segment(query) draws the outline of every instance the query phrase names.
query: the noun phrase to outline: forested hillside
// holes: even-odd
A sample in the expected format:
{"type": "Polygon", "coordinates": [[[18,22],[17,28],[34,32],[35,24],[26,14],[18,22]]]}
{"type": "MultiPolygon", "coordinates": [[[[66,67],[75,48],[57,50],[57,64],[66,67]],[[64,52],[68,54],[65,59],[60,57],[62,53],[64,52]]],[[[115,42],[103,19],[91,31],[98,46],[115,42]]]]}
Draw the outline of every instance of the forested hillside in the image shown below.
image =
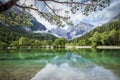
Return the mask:
{"type": "Polygon", "coordinates": [[[107,24],[105,24],[96,28],[93,30],[87,33],[82,36],[71,41],[70,42],[71,45],[78,45],[82,46],[87,45],[92,45],[92,47],[94,47],[98,45],[120,45],[120,20],[118,19],[114,19],[113,21],[107,24]]]}
{"type": "Polygon", "coordinates": [[[7,47],[13,45],[11,46],[18,45],[20,44],[15,42],[22,38],[23,40],[24,38],[23,42],[26,43],[23,45],[29,44],[30,45],[34,43],[35,41],[36,40],[42,42],[40,43],[44,43],[44,40],[49,41],[47,40],[52,41],[53,41],[57,38],[56,37],[50,34],[44,33],[34,33],[26,32],[22,27],[16,26],[8,26],[1,24],[0,25],[0,47],[7,47]]]}
{"type": "Polygon", "coordinates": [[[10,47],[8,48],[27,48],[31,47],[32,49],[32,47],[37,48],[46,47],[50,47],[52,46],[56,48],[57,47],[65,47],[65,42],[67,41],[63,38],[58,38],[52,35],[53,34],[45,33],[35,33],[33,32],[38,30],[41,31],[45,31],[46,29],[46,27],[37,21],[33,16],[26,12],[20,11],[18,8],[17,11],[11,9],[6,12],[0,13],[0,49],[6,48],[10,47]],[[23,19],[22,15],[25,15],[23,19]],[[10,12],[14,11],[13,12],[13,13],[10,12]],[[9,16],[10,15],[12,16],[9,16]]]}

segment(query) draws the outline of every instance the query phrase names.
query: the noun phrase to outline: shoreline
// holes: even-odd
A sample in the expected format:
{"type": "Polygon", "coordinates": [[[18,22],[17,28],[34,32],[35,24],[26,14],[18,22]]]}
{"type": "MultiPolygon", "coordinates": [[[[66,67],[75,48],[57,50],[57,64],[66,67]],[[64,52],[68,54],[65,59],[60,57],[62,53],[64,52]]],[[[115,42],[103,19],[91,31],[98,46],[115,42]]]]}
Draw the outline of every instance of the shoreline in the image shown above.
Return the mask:
{"type": "MultiPolygon", "coordinates": [[[[92,49],[92,47],[90,46],[65,46],[65,49],[92,49]]],[[[39,49],[54,49],[53,46],[49,46],[39,47],[25,46],[26,47],[21,47],[22,50],[23,49],[36,49],[34,48],[39,49]]],[[[120,46],[97,46],[96,49],[120,49],[120,46]]],[[[12,50],[16,49],[20,49],[20,48],[16,47],[7,47],[6,49],[14,49],[12,50]]],[[[0,49],[2,49],[1,47],[0,49]]],[[[2,48],[4,49],[6,48],[2,48]]],[[[57,49],[56,47],[55,49],[57,49]]],[[[59,47],[58,49],[60,49],[59,47]]],[[[61,49],[62,49],[62,48],[61,47],[61,49]]]]}
{"type": "MultiPolygon", "coordinates": [[[[64,48],[71,49],[73,48],[78,49],[91,49],[93,47],[89,46],[67,46],[64,48]]],[[[97,46],[96,49],[120,49],[120,46],[97,46]]]]}
{"type": "Polygon", "coordinates": [[[120,49],[120,46],[98,46],[95,48],[100,49],[120,49]]]}

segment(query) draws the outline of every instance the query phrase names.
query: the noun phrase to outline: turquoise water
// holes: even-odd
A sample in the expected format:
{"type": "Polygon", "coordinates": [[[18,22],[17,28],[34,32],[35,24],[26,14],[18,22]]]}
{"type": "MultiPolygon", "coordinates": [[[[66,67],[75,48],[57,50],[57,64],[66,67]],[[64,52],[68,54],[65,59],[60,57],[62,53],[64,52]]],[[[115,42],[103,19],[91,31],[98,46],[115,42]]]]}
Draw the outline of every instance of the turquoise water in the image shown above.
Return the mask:
{"type": "Polygon", "coordinates": [[[120,50],[105,50],[101,49],[101,50],[82,49],[79,49],[75,50],[1,50],[0,53],[0,80],[120,80],[120,50]]]}

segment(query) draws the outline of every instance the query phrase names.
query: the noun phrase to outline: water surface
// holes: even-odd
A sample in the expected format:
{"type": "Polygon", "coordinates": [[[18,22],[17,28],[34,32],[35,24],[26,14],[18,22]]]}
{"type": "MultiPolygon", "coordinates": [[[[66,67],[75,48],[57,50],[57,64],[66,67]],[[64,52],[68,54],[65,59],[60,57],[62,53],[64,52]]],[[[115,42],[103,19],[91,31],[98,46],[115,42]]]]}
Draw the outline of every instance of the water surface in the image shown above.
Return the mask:
{"type": "Polygon", "coordinates": [[[120,80],[119,75],[120,77],[120,50],[98,50],[82,49],[78,49],[76,50],[4,50],[0,51],[0,80],[41,80],[120,80]]]}

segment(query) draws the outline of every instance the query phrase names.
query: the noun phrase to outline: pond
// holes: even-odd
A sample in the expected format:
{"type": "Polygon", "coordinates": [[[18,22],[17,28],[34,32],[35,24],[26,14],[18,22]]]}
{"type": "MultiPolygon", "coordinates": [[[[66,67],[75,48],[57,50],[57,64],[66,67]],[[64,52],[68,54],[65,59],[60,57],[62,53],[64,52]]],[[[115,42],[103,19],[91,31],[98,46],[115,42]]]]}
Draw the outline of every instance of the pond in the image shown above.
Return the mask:
{"type": "Polygon", "coordinates": [[[97,49],[99,50],[91,49],[76,49],[72,50],[1,50],[0,53],[0,80],[120,80],[120,50],[111,50],[97,49]]]}

